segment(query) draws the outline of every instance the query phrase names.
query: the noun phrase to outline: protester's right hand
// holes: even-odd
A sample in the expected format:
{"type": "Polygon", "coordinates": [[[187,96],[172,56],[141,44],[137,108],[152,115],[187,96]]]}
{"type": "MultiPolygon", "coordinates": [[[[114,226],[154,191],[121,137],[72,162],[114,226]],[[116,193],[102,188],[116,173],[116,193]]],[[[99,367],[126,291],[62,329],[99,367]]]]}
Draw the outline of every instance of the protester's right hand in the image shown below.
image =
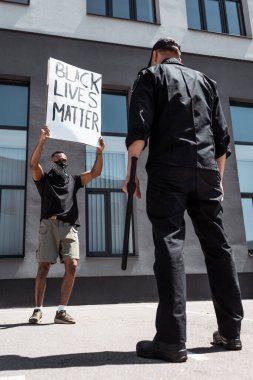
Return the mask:
{"type": "Polygon", "coordinates": [[[48,127],[46,126],[48,125],[44,125],[44,126],[41,130],[40,138],[40,142],[43,142],[44,143],[46,139],[46,137],[50,135],[50,131],[48,127]]]}

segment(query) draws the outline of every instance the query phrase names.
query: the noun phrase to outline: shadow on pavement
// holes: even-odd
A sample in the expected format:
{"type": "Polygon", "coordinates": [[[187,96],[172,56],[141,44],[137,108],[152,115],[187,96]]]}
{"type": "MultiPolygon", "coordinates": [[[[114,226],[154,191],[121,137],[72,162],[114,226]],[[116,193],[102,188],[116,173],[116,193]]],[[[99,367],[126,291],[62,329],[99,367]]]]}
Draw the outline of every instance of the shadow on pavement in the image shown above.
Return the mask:
{"type": "Polygon", "coordinates": [[[229,351],[225,349],[221,346],[214,345],[209,347],[205,347],[187,348],[187,349],[190,353],[197,354],[208,354],[222,352],[229,352],[229,351]]]}
{"type": "MultiPolygon", "coordinates": [[[[122,352],[116,351],[104,351],[100,352],[95,352],[81,353],[57,355],[48,356],[31,358],[29,357],[24,357],[16,355],[6,355],[0,357],[0,371],[8,371],[40,369],[55,368],[82,367],[87,367],[109,365],[118,365],[141,364],[160,364],[165,362],[163,361],[146,359],[137,357],[135,351],[122,352]]],[[[212,346],[210,347],[200,347],[188,349],[189,353],[200,354],[206,354],[222,352],[230,352],[218,346],[212,346]]]]}
{"type": "Polygon", "coordinates": [[[54,324],[55,323],[47,323],[33,324],[26,322],[25,323],[9,324],[0,324],[0,329],[6,329],[18,327],[29,326],[38,326],[43,327],[41,326],[46,326],[54,324]]]}
{"type": "Polygon", "coordinates": [[[135,351],[124,352],[110,351],[104,351],[98,352],[81,353],[57,355],[31,358],[29,357],[24,357],[17,355],[4,355],[0,357],[0,371],[6,371],[29,370],[36,369],[57,368],[80,367],[100,366],[107,365],[142,364],[159,364],[165,362],[158,360],[153,360],[138,358],[135,351]]]}

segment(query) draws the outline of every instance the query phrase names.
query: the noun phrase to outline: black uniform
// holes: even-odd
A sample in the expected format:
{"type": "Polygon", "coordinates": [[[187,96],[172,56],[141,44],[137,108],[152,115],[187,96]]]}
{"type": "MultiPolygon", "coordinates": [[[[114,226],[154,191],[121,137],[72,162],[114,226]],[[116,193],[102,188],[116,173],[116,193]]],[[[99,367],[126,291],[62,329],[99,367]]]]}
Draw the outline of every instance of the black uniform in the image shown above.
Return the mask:
{"type": "Polygon", "coordinates": [[[223,229],[221,200],[222,194],[220,183],[221,179],[217,165],[216,159],[224,155],[230,155],[228,130],[219,99],[215,82],[200,72],[187,68],[175,59],[166,59],[160,64],[141,71],[134,85],[131,99],[129,117],[129,129],[126,141],[127,148],[136,140],[144,140],[146,145],[149,138],[149,154],[146,167],[148,175],[147,198],[147,214],[152,224],[155,249],[155,257],[154,270],[158,286],[159,300],[156,320],[157,338],[167,343],[184,343],[186,339],[186,325],[185,304],[186,300],[183,249],[185,234],[184,212],[187,210],[203,250],[220,334],[227,338],[234,339],[239,337],[243,312],[239,286],[232,252],[223,229]]]}

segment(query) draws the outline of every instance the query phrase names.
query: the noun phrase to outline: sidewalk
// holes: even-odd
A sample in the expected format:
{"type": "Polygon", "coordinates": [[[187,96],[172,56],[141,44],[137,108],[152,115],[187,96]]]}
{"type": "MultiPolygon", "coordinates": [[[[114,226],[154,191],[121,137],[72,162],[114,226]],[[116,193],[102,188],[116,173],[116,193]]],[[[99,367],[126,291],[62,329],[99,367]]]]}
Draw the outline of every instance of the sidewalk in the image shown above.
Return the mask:
{"type": "Polygon", "coordinates": [[[78,379],[98,380],[102,379],[111,380],[161,380],[188,379],[201,380],[206,379],[243,380],[253,379],[252,359],[253,355],[253,300],[245,300],[244,304],[245,316],[242,333],[243,350],[238,352],[231,352],[210,345],[212,333],[216,328],[216,324],[212,302],[188,302],[187,307],[188,329],[188,339],[187,346],[190,359],[185,363],[177,364],[139,358],[135,355],[135,345],[138,340],[151,339],[155,332],[154,323],[156,308],[156,303],[122,304],[113,305],[79,306],[69,307],[69,311],[79,322],[75,325],[54,325],[53,321],[56,308],[45,308],[43,322],[39,325],[28,325],[27,321],[32,311],[31,309],[0,309],[0,380],[66,380],[78,379]]]}

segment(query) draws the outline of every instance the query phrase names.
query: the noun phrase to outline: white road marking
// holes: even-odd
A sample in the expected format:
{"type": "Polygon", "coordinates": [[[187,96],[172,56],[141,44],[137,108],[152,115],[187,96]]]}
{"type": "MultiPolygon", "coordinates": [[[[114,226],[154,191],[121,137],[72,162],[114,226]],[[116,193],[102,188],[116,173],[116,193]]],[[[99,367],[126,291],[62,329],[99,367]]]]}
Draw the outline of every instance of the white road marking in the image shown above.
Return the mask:
{"type": "Polygon", "coordinates": [[[203,354],[197,354],[193,353],[190,351],[188,351],[188,357],[194,359],[194,360],[203,361],[208,360],[208,358],[203,354]]]}

